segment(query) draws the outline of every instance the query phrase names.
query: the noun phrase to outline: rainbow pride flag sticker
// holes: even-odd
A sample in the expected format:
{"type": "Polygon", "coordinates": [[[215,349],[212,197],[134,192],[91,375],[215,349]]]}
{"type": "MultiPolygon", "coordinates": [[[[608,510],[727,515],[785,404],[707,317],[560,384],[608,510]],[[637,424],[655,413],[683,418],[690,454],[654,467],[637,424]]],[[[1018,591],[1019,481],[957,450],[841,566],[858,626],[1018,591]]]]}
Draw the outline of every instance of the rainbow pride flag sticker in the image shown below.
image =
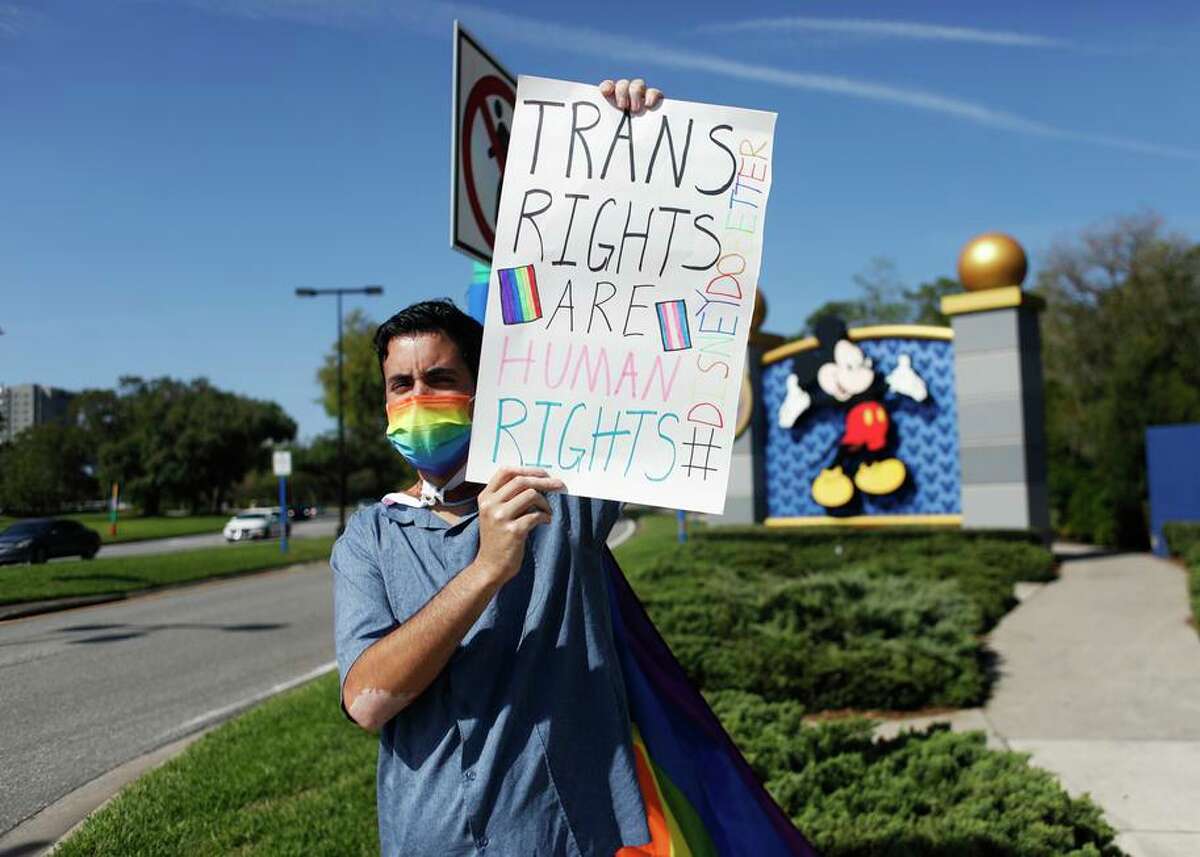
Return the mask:
{"type": "Polygon", "coordinates": [[[670,301],[658,302],[656,306],[662,341],[663,349],[668,352],[689,349],[692,345],[685,300],[679,299],[670,301]]]}
{"type": "Polygon", "coordinates": [[[542,312],[535,271],[533,264],[516,268],[498,270],[503,323],[507,325],[527,323],[541,318],[542,312]]]}

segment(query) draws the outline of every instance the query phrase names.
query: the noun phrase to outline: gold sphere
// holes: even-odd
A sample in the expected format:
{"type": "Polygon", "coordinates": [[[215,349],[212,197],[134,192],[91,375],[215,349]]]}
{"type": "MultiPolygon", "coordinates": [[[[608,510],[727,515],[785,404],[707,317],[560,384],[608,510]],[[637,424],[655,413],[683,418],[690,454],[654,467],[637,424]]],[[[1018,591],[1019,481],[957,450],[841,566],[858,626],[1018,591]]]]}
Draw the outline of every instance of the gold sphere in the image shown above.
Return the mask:
{"type": "Polygon", "coordinates": [[[958,260],[958,279],[968,291],[973,291],[1017,285],[1021,285],[1027,273],[1027,258],[1021,245],[1009,235],[996,231],[975,236],[963,247],[958,260]]]}
{"type": "Polygon", "coordinates": [[[767,311],[766,300],[760,285],[756,290],[751,322],[751,332],[758,332],[761,328],[766,316],[767,311]]]}

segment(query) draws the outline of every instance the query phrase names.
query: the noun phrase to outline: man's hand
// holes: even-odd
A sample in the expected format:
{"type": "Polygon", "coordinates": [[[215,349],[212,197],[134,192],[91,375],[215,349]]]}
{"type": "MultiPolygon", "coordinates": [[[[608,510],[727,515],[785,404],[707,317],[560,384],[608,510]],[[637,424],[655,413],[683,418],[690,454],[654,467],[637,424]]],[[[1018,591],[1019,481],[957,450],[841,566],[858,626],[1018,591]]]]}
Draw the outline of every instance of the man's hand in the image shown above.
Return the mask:
{"type": "Polygon", "coordinates": [[[343,690],[343,703],[351,717],[365,729],[376,731],[419,696],[442,670],[460,642],[503,584],[520,571],[527,535],[537,525],[551,521],[551,508],[543,492],[564,489],[564,484],[541,469],[501,467],[478,496],[481,546],[474,562],[451,579],[432,599],[404,622],[368,647],[350,668],[343,690]]]}
{"type": "Polygon", "coordinates": [[[618,108],[622,110],[628,110],[634,114],[639,114],[644,109],[653,109],[661,101],[663,96],[660,90],[653,88],[647,88],[644,79],[637,78],[632,80],[622,79],[615,82],[611,79],[605,80],[599,84],[599,90],[601,94],[618,108]]]}
{"type": "Polygon", "coordinates": [[[475,562],[500,586],[511,579],[521,567],[527,537],[534,527],[551,521],[551,509],[544,492],[563,490],[565,484],[542,469],[506,466],[498,469],[478,496],[480,531],[480,548],[475,562]]]}

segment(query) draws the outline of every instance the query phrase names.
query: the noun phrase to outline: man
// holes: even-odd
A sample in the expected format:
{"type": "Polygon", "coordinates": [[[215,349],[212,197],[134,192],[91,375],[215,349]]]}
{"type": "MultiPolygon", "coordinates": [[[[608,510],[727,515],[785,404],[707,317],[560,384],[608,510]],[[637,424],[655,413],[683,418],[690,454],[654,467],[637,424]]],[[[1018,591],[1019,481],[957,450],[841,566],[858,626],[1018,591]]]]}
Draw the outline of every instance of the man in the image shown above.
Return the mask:
{"type": "MultiPolygon", "coordinates": [[[[602,561],[605,540],[619,513],[619,503],[565,495],[561,481],[536,468],[500,468],[485,487],[463,482],[482,335],[481,326],[446,301],[429,301],[404,309],[380,326],[374,339],[384,379],[390,440],[418,471],[418,484],[354,515],[332,551],[336,644],[344,712],[360,726],[380,733],[377,804],[381,850],[386,855],[517,855],[531,857],[611,855],[623,847],[651,840],[630,740],[630,722],[622,675],[615,655],[602,561]]],[[[599,90],[617,108],[639,112],[662,97],[639,80],[604,81],[599,90]]]]}

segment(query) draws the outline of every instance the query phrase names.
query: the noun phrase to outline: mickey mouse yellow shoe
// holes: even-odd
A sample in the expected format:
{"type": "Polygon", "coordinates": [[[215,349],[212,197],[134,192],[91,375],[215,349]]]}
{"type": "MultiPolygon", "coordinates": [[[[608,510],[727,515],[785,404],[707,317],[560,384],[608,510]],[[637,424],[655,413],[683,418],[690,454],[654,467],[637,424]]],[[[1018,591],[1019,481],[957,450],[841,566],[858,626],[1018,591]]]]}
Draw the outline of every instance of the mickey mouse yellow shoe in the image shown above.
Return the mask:
{"type": "Polygon", "coordinates": [[[843,506],[850,501],[854,493],[854,486],[850,479],[843,473],[842,468],[838,466],[833,468],[825,469],[813,480],[811,491],[813,499],[822,506],[828,508],[837,508],[843,506]]]}
{"type": "Polygon", "coordinates": [[[865,493],[875,495],[884,495],[892,493],[902,485],[906,477],[906,468],[903,462],[895,458],[891,458],[880,461],[861,465],[855,474],[854,479],[855,485],[865,493]]]}

